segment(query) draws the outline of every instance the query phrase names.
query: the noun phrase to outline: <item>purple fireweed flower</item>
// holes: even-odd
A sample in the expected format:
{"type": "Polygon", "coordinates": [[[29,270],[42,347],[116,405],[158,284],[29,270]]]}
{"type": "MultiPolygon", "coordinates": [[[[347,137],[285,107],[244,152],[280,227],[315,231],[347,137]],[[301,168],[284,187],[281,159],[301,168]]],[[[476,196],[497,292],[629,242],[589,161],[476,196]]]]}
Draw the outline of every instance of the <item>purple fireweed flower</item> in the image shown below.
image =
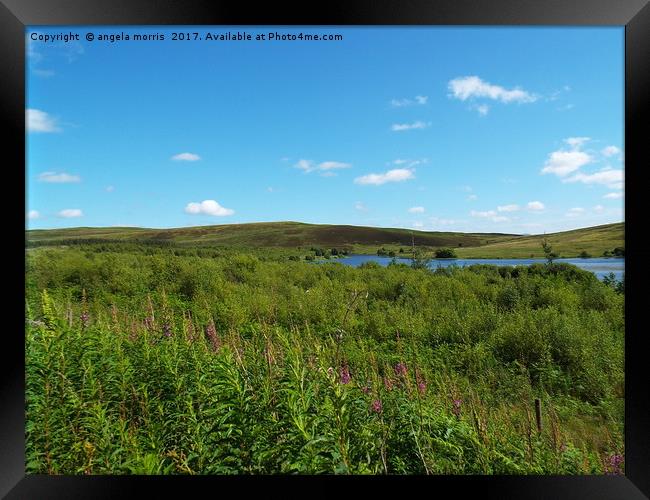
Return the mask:
{"type": "Polygon", "coordinates": [[[424,395],[427,386],[425,381],[421,374],[416,370],[416,379],[418,391],[419,391],[421,395],[424,395]]]}
{"type": "Polygon", "coordinates": [[[606,465],[606,469],[608,474],[619,474],[617,475],[623,474],[622,467],[624,460],[624,456],[620,454],[614,454],[609,457],[608,463],[606,465]]]}
{"type": "Polygon", "coordinates": [[[406,376],[407,372],[407,368],[405,364],[401,362],[398,362],[394,369],[397,376],[406,376]]]}
{"type": "Polygon", "coordinates": [[[350,382],[351,378],[347,364],[340,368],[340,383],[342,384],[346,384],[350,382]]]}
{"type": "Polygon", "coordinates": [[[83,311],[80,316],[81,323],[84,329],[85,328],[88,326],[88,325],[90,317],[88,312],[87,311],[83,311]]]}
{"type": "Polygon", "coordinates": [[[163,333],[167,338],[171,337],[172,333],[171,325],[167,323],[165,323],[162,328],[163,332],[163,333]]]}
{"type": "Polygon", "coordinates": [[[374,400],[371,405],[371,410],[376,413],[381,413],[383,408],[381,400],[377,400],[379,399],[375,400],[374,400]]]}
{"type": "Polygon", "coordinates": [[[206,326],[205,330],[205,334],[207,338],[210,342],[214,351],[218,351],[220,347],[220,342],[218,337],[214,323],[212,321],[206,326]]]}
{"type": "Polygon", "coordinates": [[[460,417],[461,410],[462,400],[458,399],[454,399],[453,402],[453,406],[452,411],[456,417],[460,417]]]}

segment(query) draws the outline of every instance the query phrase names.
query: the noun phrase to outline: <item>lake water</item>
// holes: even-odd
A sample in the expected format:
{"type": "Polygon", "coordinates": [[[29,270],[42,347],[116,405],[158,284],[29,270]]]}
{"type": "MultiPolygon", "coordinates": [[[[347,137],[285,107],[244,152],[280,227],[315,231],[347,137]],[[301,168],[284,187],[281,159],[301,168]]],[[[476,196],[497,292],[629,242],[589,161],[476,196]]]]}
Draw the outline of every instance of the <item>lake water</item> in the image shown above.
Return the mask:
{"type": "MultiPolygon", "coordinates": [[[[580,268],[594,273],[601,280],[610,273],[614,273],[617,280],[622,280],[624,271],[625,258],[591,258],[587,259],[573,258],[554,259],[555,262],[562,262],[575,265],[580,268]]],[[[438,267],[447,267],[452,265],[463,267],[475,264],[488,264],[500,266],[505,266],[528,265],[535,263],[545,263],[546,259],[432,259],[430,267],[434,269],[438,267]]],[[[391,262],[392,258],[372,255],[351,255],[343,258],[333,259],[332,261],[356,267],[366,262],[373,261],[378,263],[383,266],[387,266],[391,262]]],[[[410,264],[410,259],[397,259],[398,262],[403,263],[410,264]]]]}

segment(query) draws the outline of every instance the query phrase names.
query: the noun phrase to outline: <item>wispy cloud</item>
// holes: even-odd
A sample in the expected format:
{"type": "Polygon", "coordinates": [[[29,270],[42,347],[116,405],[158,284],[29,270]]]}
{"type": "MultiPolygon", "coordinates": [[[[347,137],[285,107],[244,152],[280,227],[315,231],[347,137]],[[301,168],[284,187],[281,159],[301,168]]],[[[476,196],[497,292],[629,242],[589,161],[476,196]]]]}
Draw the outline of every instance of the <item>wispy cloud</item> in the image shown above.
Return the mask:
{"type": "Polygon", "coordinates": [[[81,178],[77,175],[73,175],[63,172],[59,173],[55,172],[46,172],[39,174],[38,179],[40,182],[55,183],[77,183],[81,182],[81,178]]]}
{"type": "Polygon", "coordinates": [[[564,215],[567,217],[577,217],[582,215],[585,213],[585,209],[581,207],[576,207],[569,209],[569,211],[564,215]]]}
{"type": "Polygon", "coordinates": [[[495,210],[479,211],[471,210],[469,214],[473,217],[490,219],[493,222],[505,222],[511,220],[507,217],[498,215],[495,210]]]}
{"type": "Polygon", "coordinates": [[[499,101],[503,103],[510,103],[514,102],[521,103],[529,103],[534,102],[539,98],[536,95],[517,87],[511,89],[507,89],[501,86],[492,84],[483,80],[477,76],[466,76],[453,79],[448,82],[448,88],[450,92],[449,97],[464,101],[470,99],[484,98],[499,101]]]}
{"type": "Polygon", "coordinates": [[[352,164],[336,161],[328,161],[317,163],[311,160],[301,159],[294,165],[294,167],[304,171],[306,173],[310,173],[316,171],[325,172],[320,175],[329,176],[326,174],[333,175],[333,170],[344,169],[351,168],[352,164]]]}
{"type": "Polygon", "coordinates": [[[478,199],[478,196],[475,194],[469,194],[466,199],[469,201],[474,201],[478,199]]]}
{"type": "Polygon", "coordinates": [[[365,204],[359,201],[357,201],[354,206],[355,209],[359,211],[365,212],[369,210],[368,209],[365,204]]]}
{"type": "Polygon", "coordinates": [[[618,147],[611,145],[606,147],[601,150],[601,154],[606,157],[610,157],[617,154],[621,152],[621,151],[618,147]]]}
{"type": "Polygon", "coordinates": [[[514,212],[519,210],[520,209],[519,205],[515,204],[507,204],[509,205],[498,206],[497,209],[498,212],[514,212]]]}
{"type": "Polygon", "coordinates": [[[392,165],[399,166],[402,168],[411,168],[419,165],[428,163],[429,160],[427,158],[413,159],[405,159],[399,158],[387,163],[386,165],[392,165]]]}
{"type": "Polygon", "coordinates": [[[400,182],[415,178],[414,173],[414,169],[395,169],[379,174],[370,174],[356,178],[354,181],[356,184],[367,185],[381,185],[390,182],[400,182]]]}
{"type": "Polygon", "coordinates": [[[227,216],[235,214],[235,210],[223,207],[215,200],[205,200],[201,202],[189,202],[185,208],[185,212],[192,215],[227,216]]]}
{"type": "Polygon", "coordinates": [[[610,192],[603,196],[604,199],[619,199],[623,198],[624,194],[623,192],[610,192]]]}
{"type": "Polygon", "coordinates": [[[485,116],[488,114],[489,110],[490,109],[488,105],[484,104],[483,104],[476,106],[476,109],[481,116],[485,116]]]}
{"type": "Polygon", "coordinates": [[[57,213],[58,216],[62,218],[71,218],[82,217],[83,213],[81,209],[63,209],[57,213]]]}
{"type": "Polygon", "coordinates": [[[415,206],[408,209],[409,214],[410,213],[423,213],[425,212],[425,208],[421,206],[415,206]]]}
{"type": "Polygon", "coordinates": [[[187,152],[183,153],[180,153],[175,155],[171,157],[171,160],[178,161],[191,161],[191,162],[200,160],[201,159],[199,155],[192,153],[187,152]]]}
{"type": "Polygon", "coordinates": [[[391,125],[391,131],[404,131],[420,129],[424,129],[432,125],[430,121],[426,123],[418,120],[412,123],[396,124],[391,125]]]}
{"type": "Polygon", "coordinates": [[[42,216],[41,215],[39,211],[35,210],[30,210],[27,214],[27,218],[31,220],[38,219],[42,216]]]}
{"type": "Polygon", "coordinates": [[[623,185],[624,175],[623,170],[605,169],[595,173],[587,174],[579,172],[572,176],[562,180],[562,182],[567,183],[580,182],[586,184],[600,184],[605,185],[611,189],[623,189],[623,185]]]}
{"type": "Polygon", "coordinates": [[[545,204],[539,201],[530,201],[532,202],[528,202],[526,206],[527,210],[532,211],[543,211],[545,208],[545,204]]]}
{"type": "Polygon", "coordinates": [[[28,108],[26,111],[26,127],[28,132],[52,133],[57,132],[61,132],[61,128],[57,125],[57,120],[48,114],[48,113],[38,109],[28,108]]]}
{"type": "Polygon", "coordinates": [[[425,105],[428,100],[428,96],[417,95],[412,99],[408,98],[396,99],[391,99],[390,103],[392,107],[401,107],[417,105],[425,105]]]}

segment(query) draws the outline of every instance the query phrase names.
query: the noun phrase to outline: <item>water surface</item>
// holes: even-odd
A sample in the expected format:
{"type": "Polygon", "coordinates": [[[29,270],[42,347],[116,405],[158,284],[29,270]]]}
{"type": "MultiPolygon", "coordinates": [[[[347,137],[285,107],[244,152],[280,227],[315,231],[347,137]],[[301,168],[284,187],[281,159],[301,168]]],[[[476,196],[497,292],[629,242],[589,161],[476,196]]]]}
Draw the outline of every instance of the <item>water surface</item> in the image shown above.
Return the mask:
{"type": "MultiPolygon", "coordinates": [[[[624,271],[625,258],[589,258],[585,259],[577,258],[561,258],[553,261],[572,264],[582,269],[592,272],[601,280],[610,273],[614,273],[616,280],[622,280],[624,271]]],[[[488,264],[500,266],[506,266],[529,265],[535,263],[544,263],[547,261],[543,258],[513,259],[432,259],[430,267],[434,269],[441,267],[448,267],[454,265],[459,267],[463,267],[475,264],[488,264]]],[[[366,262],[374,261],[383,266],[387,266],[392,260],[392,258],[373,255],[349,255],[349,256],[333,260],[334,262],[338,262],[356,267],[366,262]]],[[[410,264],[410,259],[396,259],[401,263],[410,264]]]]}

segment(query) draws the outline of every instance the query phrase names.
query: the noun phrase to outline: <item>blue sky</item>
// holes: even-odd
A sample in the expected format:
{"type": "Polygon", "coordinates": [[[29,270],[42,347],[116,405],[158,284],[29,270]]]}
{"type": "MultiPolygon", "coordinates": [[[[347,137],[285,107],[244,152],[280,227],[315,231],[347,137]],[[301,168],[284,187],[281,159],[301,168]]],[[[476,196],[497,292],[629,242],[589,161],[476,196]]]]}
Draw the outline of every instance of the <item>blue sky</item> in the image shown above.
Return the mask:
{"type": "Polygon", "coordinates": [[[404,28],[386,27],[358,28],[94,27],[27,28],[27,191],[26,220],[29,228],[92,226],[172,227],[282,220],[450,231],[542,233],[623,221],[624,28],[404,28]],[[269,33],[340,34],[344,40],[256,40],[256,35],[269,33]],[[98,40],[100,34],[165,34],[165,41],[98,40]],[[247,32],[253,40],[206,40],[206,33],[247,32]],[[79,33],[80,41],[42,41],[37,35],[79,33]],[[172,32],[198,32],[202,40],[172,41],[172,32]],[[91,42],[84,40],[88,31],[97,37],[91,42]]]}

